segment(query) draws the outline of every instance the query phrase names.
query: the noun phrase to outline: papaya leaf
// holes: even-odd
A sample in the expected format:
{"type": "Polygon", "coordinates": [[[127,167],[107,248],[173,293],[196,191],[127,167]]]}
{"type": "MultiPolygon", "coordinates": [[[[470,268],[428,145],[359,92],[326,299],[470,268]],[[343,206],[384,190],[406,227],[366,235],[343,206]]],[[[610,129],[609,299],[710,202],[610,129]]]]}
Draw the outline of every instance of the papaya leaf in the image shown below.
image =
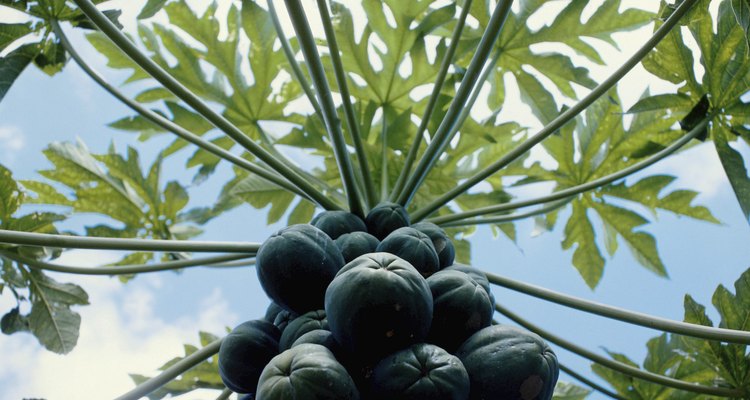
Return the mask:
{"type": "Polygon", "coordinates": [[[644,218],[635,212],[623,208],[603,203],[592,203],[599,216],[622,237],[639,263],[660,276],[667,276],[666,270],[661,260],[656,247],[656,239],[651,235],[641,231],[635,231],[636,228],[649,222],[644,218]]]}
{"type": "Polygon", "coordinates": [[[657,209],[661,209],[673,212],[678,215],[682,215],[701,220],[714,223],[720,223],[705,206],[695,206],[691,205],[693,199],[697,196],[697,192],[686,190],[676,190],[662,197],[661,192],[677,178],[667,175],[653,175],[642,179],[630,186],[624,183],[614,184],[603,188],[602,193],[608,195],[632,201],[636,201],[643,205],[647,206],[655,214],[657,209]]]}
{"type": "Polygon", "coordinates": [[[577,245],[573,255],[573,266],[577,269],[588,286],[592,288],[596,287],[602,276],[604,267],[605,261],[601,254],[595,241],[595,234],[594,229],[586,213],[586,208],[581,201],[575,200],[572,207],[573,211],[571,216],[568,220],[564,231],[565,237],[562,243],[562,249],[570,249],[573,245],[577,245]]]}
{"type": "Polygon", "coordinates": [[[748,103],[743,99],[750,84],[750,48],[747,44],[748,5],[746,1],[724,1],[719,4],[718,12],[715,16],[708,12],[709,0],[703,0],[696,5],[688,22],[688,28],[698,46],[698,54],[694,56],[685,41],[680,30],[673,30],[644,61],[644,66],[652,74],[676,84],[682,84],[679,97],[660,95],[643,99],[634,107],[635,111],[660,107],[671,112],[684,117],[680,122],[683,129],[689,129],[706,117],[711,118],[711,136],[720,159],[746,218],[750,222],[750,183],[741,155],[728,144],[736,138],[728,132],[743,133],[748,122],[748,103]],[[693,61],[696,57],[705,71],[699,83],[693,68],[693,61]]]}
{"type": "Polygon", "coordinates": [[[738,24],[745,31],[746,39],[746,45],[750,46],[750,3],[746,0],[731,0],[731,4],[732,10],[734,14],[738,24]]]}
{"type": "Polygon", "coordinates": [[[6,55],[0,58],[0,100],[1,102],[14,82],[23,71],[34,59],[38,53],[35,45],[28,44],[20,47],[12,51],[6,55]]]}
{"type": "Polygon", "coordinates": [[[691,97],[683,93],[667,93],[665,94],[655,95],[641,99],[628,110],[629,113],[637,113],[649,111],[668,109],[686,109],[692,106],[691,97]]]}
{"type": "MultiPolygon", "coordinates": [[[[617,241],[621,237],[639,264],[660,276],[667,276],[667,271],[658,253],[655,237],[640,228],[651,222],[646,217],[624,206],[607,203],[613,197],[644,206],[651,210],[656,217],[657,209],[714,223],[718,222],[706,207],[691,204],[698,192],[689,190],[666,188],[674,181],[674,177],[658,175],[645,177],[633,184],[620,183],[595,189],[573,202],[573,213],[567,223],[564,235],[563,248],[568,249],[577,243],[577,247],[573,255],[573,263],[589,286],[594,287],[601,277],[604,262],[596,240],[597,232],[587,210],[595,212],[601,222],[600,233],[607,251],[612,257],[619,248],[617,241]]],[[[649,146],[664,147],[660,143],[675,139],[685,132],[671,130],[678,117],[670,116],[665,110],[651,110],[638,113],[631,123],[629,129],[625,128],[622,109],[616,92],[612,91],[609,95],[598,100],[574,123],[563,128],[560,133],[545,140],[544,149],[559,163],[555,172],[527,170],[532,174],[537,173],[537,178],[555,182],[559,189],[576,186],[621,170],[637,162],[639,158],[632,154],[649,153],[649,146]]]]}
{"type": "Polygon", "coordinates": [[[167,1],[168,0],[148,0],[141,10],[136,19],[147,19],[154,16],[158,12],[163,8],[167,1]]]}
{"type": "MultiPolygon", "coordinates": [[[[247,135],[273,151],[276,140],[283,137],[288,131],[265,133],[257,128],[260,121],[298,122],[296,114],[289,114],[285,110],[290,102],[301,97],[302,91],[296,83],[283,79],[289,66],[282,50],[274,46],[276,36],[268,12],[255,2],[244,1],[241,8],[230,6],[224,25],[228,31],[226,35],[220,35],[221,24],[217,21],[217,4],[211,4],[199,15],[184,1],[165,2],[152,1],[142,11],[149,11],[162,6],[172,26],[180,26],[179,33],[159,23],[144,23],[139,26],[140,39],[154,61],[206,102],[218,105],[223,115],[247,135]],[[250,75],[245,69],[249,66],[250,75]]],[[[185,108],[160,86],[148,87],[135,97],[140,102],[164,102],[169,112],[166,117],[194,134],[202,136],[214,128],[198,114],[185,108]]],[[[127,79],[126,84],[149,77],[98,35],[88,35],[89,40],[108,58],[108,66],[118,69],[133,69],[134,73],[127,79]]],[[[115,128],[141,133],[140,140],[146,140],[164,131],[137,115],[112,122],[115,128]]],[[[197,184],[212,174],[221,159],[199,148],[189,160],[188,167],[199,167],[194,180],[197,184]]],[[[178,138],[164,152],[165,157],[186,147],[188,143],[178,138]]],[[[223,137],[212,140],[227,150],[235,147],[235,141],[223,137]]]]}
{"type": "MultiPolygon", "coordinates": [[[[556,90],[566,97],[573,99],[577,98],[573,83],[588,88],[596,87],[596,82],[590,77],[587,69],[576,65],[569,56],[558,53],[542,53],[531,49],[535,44],[552,43],[565,45],[594,63],[605,64],[598,50],[590,44],[590,38],[596,38],[616,47],[616,43],[612,38],[613,34],[632,30],[650,22],[655,18],[651,12],[631,8],[622,10],[622,1],[608,1],[597,9],[584,23],[582,15],[589,4],[589,0],[574,0],[560,10],[551,23],[533,31],[526,23],[527,19],[542,7],[544,1],[525,1],[516,12],[509,15],[496,46],[502,50],[496,69],[496,75],[489,79],[492,93],[502,93],[504,84],[502,76],[508,71],[513,74],[522,94],[522,100],[531,107],[535,115],[542,123],[546,123],[556,116],[557,106],[551,89],[540,84],[536,76],[540,75],[550,80],[556,90]]],[[[471,13],[479,22],[479,27],[464,35],[466,54],[464,61],[472,54],[468,49],[474,48],[489,19],[488,2],[473,3],[471,13]]],[[[489,103],[493,110],[499,110],[504,102],[501,97],[489,103]]]]}
{"type": "MultiPolygon", "coordinates": [[[[621,354],[607,351],[611,357],[616,360],[644,370],[678,379],[685,381],[705,383],[710,374],[704,367],[685,356],[679,337],[673,335],[663,334],[648,340],[647,345],[648,352],[641,367],[636,363],[621,354]]],[[[667,399],[671,400],[701,398],[699,394],[681,391],[661,385],[638,379],[607,368],[598,364],[592,364],[592,371],[606,381],[621,395],[626,398],[646,400],[667,399]]]]}
{"type": "Polygon", "coordinates": [[[722,126],[712,128],[714,145],[722,165],[732,187],[746,220],[750,223],[750,180],[743,156],[729,145],[730,133],[722,126]]]}
{"type": "Polygon", "coordinates": [[[267,223],[271,224],[278,221],[284,214],[294,199],[295,195],[275,184],[255,175],[250,175],[235,184],[228,195],[242,199],[254,207],[259,209],[270,205],[267,215],[267,223]]]}
{"type": "Polygon", "coordinates": [[[19,332],[26,332],[30,330],[29,326],[28,317],[20,313],[20,307],[16,307],[4,315],[0,321],[0,329],[2,333],[8,335],[19,332]]]}
{"type": "MultiPolygon", "coordinates": [[[[0,52],[21,39],[26,39],[25,43],[0,58],[0,102],[4,97],[10,87],[27,66],[33,63],[43,72],[49,75],[53,75],[62,70],[67,63],[67,54],[61,42],[54,36],[51,21],[69,21],[73,26],[89,29],[94,27],[78,8],[72,7],[63,0],[41,1],[2,1],[0,5],[14,9],[28,15],[28,21],[17,23],[0,23],[0,52]]],[[[120,10],[106,10],[105,15],[118,24],[117,20],[120,14],[120,10]]],[[[105,0],[95,0],[94,3],[100,3],[105,0]]]]}
{"type": "MultiPolygon", "coordinates": [[[[218,356],[215,355],[207,360],[200,363],[198,365],[183,373],[177,378],[170,381],[156,390],[150,393],[147,397],[151,400],[158,400],[169,396],[172,397],[187,393],[197,389],[212,389],[223,390],[225,387],[218,373],[218,356]]],[[[200,345],[205,346],[219,338],[207,332],[200,332],[200,345]]],[[[140,384],[148,379],[148,376],[137,374],[130,374],[131,379],[137,384],[140,384]]],[[[198,350],[197,346],[185,344],[184,346],[185,356],[188,356],[198,350]]],[[[159,369],[164,370],[185,357],[176,357],[163,364],[159,369]]]]}
{"type": "Polygon", "coordinates": [[[27,319],[30,330],[37,338],[44,347],[53,352],[61,354],[68,354],[77,343],[81,320],[80,315],[69,308],[73,305],[88,305],[88,295],[78,286],[70,283],[62,284],[48,277],[40,271],[31,271],[24,274],[29,282],[31,309],[27,319]]]}
{"type": "Polygon", "coordinates": [[[7,221],[18,209],[23,201],[23,194],[17,184],[12,177],[10,170],[0,164],[0,221],[7,221]]]}
{"type": "Polygon", "coordinates": [[[47,178],[56,185],[67,189],[67,193],[62,193],[53,185],[31,181],[25,183],[26,188],[36,193],[33,203],[60,205],[72,208],[75,212],[85,212],[98,214],[122,223],[122,227],[114,227],[104,224],[92,225],[87,228],[87,235],[115,237],[151,237],[163,239],[177,238],[171,229],[181,222],[179,216],[189,199],[186,189],[176,181],[161,183],[161,174],[162,157],[157,157],[148,170],[142,171],[139,154],[134,148],[128,148],[126,155],[119,154],[113,146],[106,154],[98,155],[91,154],[83,143],[53,143],[44,152],[53,165],[53,169],[40,171],[41,175],[47,178]]]}
{"type": "Polygon", "coordinates": [[[125,82],[133,82],[141,80],[148,79],[150,76],[138,66],[100,32],[93,32],[86,35],[87,40],[96,50],[96,51],[107,59],[107,66],[114,69],[127,69],[132,70],[131,75],[127,78],[125,82]]]}
{"type": "Polygon", "coordinates": [[[333,3],[333,13],[336,23],[335,27],[341,52],[344,69],[350,73],[358,76],[363,83],[349,85],[351,94],[363,102],[372,101],[381,106],[387,104],[400,110],[408,109],[413,102],[408,96],[412,90],[422,85],[432,83],[439,70],[439,63],[446,49],[445,43],[441,42],[434,47],[437,56],[431,61],[427,54],[425,36],[452,19],[455,11],[454,4],[435,9],[430,7],[431,1],[423,0],[406,3],[395,0],[381,1],[367,0],[362,3],[368,22],[361,37],[357,37],[351,12],[344,6],[338,3],[333,3]],[[413,65],[409,74],[398,70],[407,59],[413,65]],[[389,24],[384,7],[388,8],[395,21],[395,27],[389,24]],[[369,60],[373,58],[377,59],[377,65],[369,60]],[[374,57],[370,57],[370,51],[374,51],[374,57]]]}
{"type": "Polygon", "coordinates": [[[552,399],[555,400],[582,400],[588,397],[588,395],[593,392],[590,390],[572,383],[559,381],[555,387],[552,399]]]}
{"type": "Polygon", "coordinates": [[[25,36],[33,31],[31,23],[16,23],[14,24],[0,24],[0,51],[4,50],[6,47],[22,37],[25,36]]]}
{"type": "MultiPolygon", "coordinates": [[[[750,356],[747,352],[747,345],[729,344],[684,337],[682,341],[686,356],[690,357],[707,369],[713,371],[712,380],[727,384],[732,387],[746,389],[750,388],[750,356]]],[[[719,327],[738,330],[750,331],[750,270],[746,270],[737,280],[734,284],[734,293],[722,285],[718,286],[712,298],[712,302],[720,317],[719,327]]],[[[707,315],[705,307],[688,295],[685,299],[685,321],[708,326],[714,325],[707,315]]]]}

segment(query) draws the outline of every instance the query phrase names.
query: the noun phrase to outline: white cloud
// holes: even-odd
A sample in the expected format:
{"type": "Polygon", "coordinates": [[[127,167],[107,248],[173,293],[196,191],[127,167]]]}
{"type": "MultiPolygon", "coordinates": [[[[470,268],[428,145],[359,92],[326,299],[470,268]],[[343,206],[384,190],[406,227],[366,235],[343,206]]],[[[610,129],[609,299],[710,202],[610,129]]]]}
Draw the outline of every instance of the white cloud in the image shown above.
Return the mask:
{"type": "Polygon", "coordinates": [[[17,152],[23,149],[26,145],[25,136],[19,127],[5,125],[7,126],[0,126],[0,153],[2,156],[3,163],[7,166],[11,166],[15,160],[17,152]]]}
{"type": "MultiPolygon", "coordinates": [[[[145,275],[125,285],[113,278],[101,277],[72,277],[56,278],[65,281],[73,281],[83,286],[90,295],[91,305],[77,308],[83,319],[78,346],[69,355],[61,356],[44,350],[31,335],[21,334],[0,337],[0,354],[4,355],[0,367],[0,398],[8,399],[33,398],[96,400],[116,397],[134,388],[128,373],[155,374],[160,365],[175,356],[184,354],[182,344],[187,343],[198,345],[198,331],[203,330],[218,334],[224,333],[224,327],[237,321],[238,317],[229,310],[229,305],[218,288],[214,289],[209,296],[201,300],[199,310],[194,316],[181,318],[170,324],[152,311],[162,282],[160,275],[145,275]]],[[[58,263],[82,266],[105,262],[112,258],[111,253],[96,251],[71,251],[65,253],[58,263]]],[[[206,391],[178,398],[185,399],[206,398],[206,391]]],[[[3,309],[8,309],[7,300],[4,295],[3,309]]]]}

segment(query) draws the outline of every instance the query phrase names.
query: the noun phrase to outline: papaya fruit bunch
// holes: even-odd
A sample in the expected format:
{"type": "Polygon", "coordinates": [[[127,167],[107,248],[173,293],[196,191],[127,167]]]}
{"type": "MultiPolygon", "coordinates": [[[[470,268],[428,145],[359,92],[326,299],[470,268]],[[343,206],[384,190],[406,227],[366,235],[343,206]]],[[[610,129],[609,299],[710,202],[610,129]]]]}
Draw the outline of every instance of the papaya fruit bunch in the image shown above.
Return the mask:
{"type": "Polygon", "coordinates": [[[256,264],[259,281],[272,302],[264,318],[239,324],[223,341],[219,354],[219,371],[225,386],[249,399],[414,399],[447,400],[478,399],[550,399],[559,374],[557,358],[548,345],[536,334],[510,326],[493,324],[494,300],[486,275],[472,267],[454,263],[455,249],[449,237],[437,225],[422,222],[411,225],[408,213],[397,203],[381,203],[370,211],[364,220],[346,211],[324,211],[307,224],[292,225],[277,232],[264,242],[257,253],[256,264]]]}

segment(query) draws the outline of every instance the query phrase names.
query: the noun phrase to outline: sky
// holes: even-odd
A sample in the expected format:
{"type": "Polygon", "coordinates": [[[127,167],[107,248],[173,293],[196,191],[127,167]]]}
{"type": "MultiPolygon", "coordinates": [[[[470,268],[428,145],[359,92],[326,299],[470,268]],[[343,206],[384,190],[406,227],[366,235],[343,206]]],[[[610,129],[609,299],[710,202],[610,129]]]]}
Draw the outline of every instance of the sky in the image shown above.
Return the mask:
{"type": "MultiPolygon", "coordinates": [[[[127,373],[151,374],[168,359],[182,354],[182,343],[198,344],[199,329],[219,335],[245,320],[260,318],[268,303],[252,268],[213,270],[195,268],[179,273],[143,274],[125,285],[109,277],[74,277],[52,274],[58,281],[79,283],[89,293],[91,305],[76,308],[83,320],[78,346],[70,355],[62,356],[45,351],[30,334],[0,336],[0,398],[94,399],[113,398],[134,386],[127,373]]],[[[528,221],[518,223],[519,242],[514,243],[503,237],[493,238],[489,230],[481,227],[471,238],[473,264],[486,270],[581,297],[681,321],[683,296],[687,293],[706,306],[715,322],[718,318],[710,305],[711,294],[719,283],[731,288],[734,281],[750,264],[750,230],[741,213],[710,143],[693,147],[646,170],[644,174],[667,173],[679,177],[669,188],[694,188],[701,192],[695,202],[709,207],[722,224],[714,225],[661,213],[645,229],[657,237],[659,250],[670,276],[662,279],[642,268],[624,248],[607,261],[604,277],[595,291],[590,290],[569,263],[573,253],[560,250],[561,228],[532,239],[533,224],[528,221]]],[[[112,140],[121,150],[128,144],[139,146],[144,163],[150,161],[159,145],[168,143],[169,138],[158,138],[143,146],[131,135],[110,129],[105,125],[131,112],[99,88],[72,62],[62,73],[50,78],[31,67],[24,72],[0,105],[0,162],[14,171],[15,179],[39,178],[35,171],[49,167],[40,151],[50,142],[82,139],[94,153],[104,152],[112,140]]],[[[596,317],[498,288],[494,292],[497,300],[536,323],[590,349],[601,352],[603,348],[624,353],[640,362],[646,354],[644,343],[658,332],[596,317]]],[[[265,214],[246,205],[230,212],[213,222],[201,239],[259,242],[283,225],[265,226],[265,214]]],[[[599,81],[638,47],[651,29],[650,25],[624,40],[621,51],[607,50],[608,67],[594,68],[591,74],[599,81]]],[[[215,200],[223,181],[217,177],[230,175],[229,167],[221,165],[216,177],[191,190],[191,206],[206,205],[215,200]]],[[[97,265],[117,258],[117,254],[98,251],[68,251],[57,262],[70,265],[97,265]]],[[[647,75],[638,67],[628,77],[620,96],[627,107],[640,95],[647,75]]],[[[103,60],[77,35],[72,35],[87,58],[115,82],[122,82],[123,74],[103,69],[103,60]]],[[[194,171],[184,170],[185,154],[167,160],[169,178],[188,182],[194,171]]],[[[561,362],[592,377],[588,362],[553,345],[561,362]]],[[[0,295],[0,312],[6,312],[16,304],[8,294],[0,295]]],[[[178,397],[182,399],[214,398],[216,393],[200,392],[178,397]]],[[[80,229],[91,217],[76,217],[70,222],[72,229],[80,229]]],[[[508,107],[507,113],[528,115],[527,107],[508,107]]],[[[517,89],[510,85],[506,99],[518,98],[517,89]]],[[[653,91],[667,91],[671,87],[655,85],[653,91]]],[[[531,196],[543,189],[532,189],[520,195],[531,196]]],[[[0,22],[13,16],[0,11],[0,22]]],[[[127,93],[134,94],[133,88],[124,87],[127,93]]],[[[563,374],[560,380],[573,381],[563,374]]],[[[748,156],[747,148],[737,148],[748,156]]]]}

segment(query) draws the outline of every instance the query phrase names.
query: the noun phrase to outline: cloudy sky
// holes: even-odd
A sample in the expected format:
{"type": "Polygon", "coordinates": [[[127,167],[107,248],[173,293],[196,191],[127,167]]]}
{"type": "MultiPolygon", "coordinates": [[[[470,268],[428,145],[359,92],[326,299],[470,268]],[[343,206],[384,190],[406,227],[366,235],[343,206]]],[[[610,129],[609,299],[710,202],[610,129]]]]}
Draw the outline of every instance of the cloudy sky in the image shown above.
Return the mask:
{"type": "MultiPolygon", "coordinates": [[[[222,334],[225,328],[262,315],[267,303],[251,268],[232,270],[187,270],[180,274],[163,273],[140,276],[125,285],[106,277],[83,278],[54,275],[57,280],[77,282],[90,294],[91,305],[77,308],[83,320],[78,347],[66,357],[45,352],[31,335],[0,336],[0,398],[95,399],[113,398],[133,387],[127,373],[150,374],[165,361],[182,353],[182,343],[198,344],[198,330],[222,334]]],[[[532,224],[524,221],[518,225],[519,241],[515,244],[504,238],[493,239],[489,230],[482,228],[472,238],[474,264],[491,271],[583,297],[670,318],[681,319],[683,294],[690,293],[701,303],[709,305],[711,293],[719,283],[729,287],[748,266],[750,233],[710,144],[696,146],[647,170],[679,176],[671,188],[694,188],[702,191],[697,201],[709,207],[722,224],[712,225],[663,214],[647,229],[659,238],[659,248],[671,279],[658,278],[639,266],[625,250],[608,262],[605,276],[596,291],[590,291],[570,265],[571,253],[560,251],[561,229],[531,240],[532,224]]],[[[136,143],[133,136],[106,128],[106,124],[131,112],[94,85],[73,63],[52,79],[31,68],[22,75],[0,105],[0,162],[13,170],[17,179],[36,178],[35,171],[49,166],[40,152],[49,142],[82,139],[93,152],[103,152],[112,140],[121,148],[136,143]]],[[[605,347],[641,361],[645,353],[645,341],[659,333],[583,314],[496,288],[497,299],[537,323],[593,350],[605,347]]],[[[261,241],[281,225],[266,227],[264,214],[244,206],[217,220],[203,239],[261,241]]],[[[58,262],[73,265],[95,265],[117,258],[113,253],[70,250],[58,262]]],[[[652,30],[650,26],[624,39],[621,53],[605,47],[610,65],[618,65],[642,43],[642,38],[652,30]]],[[[620,94],[627,108],[642,91],[647,75],[639,67],[627,77],[627,90],[620,94]]],[[[214,200],[222,179],[214,179],[191,191],[191,205],[204,205],[214,200]]],[[[184,170],[184,156],[170,158],[167,170],[171,177],[188,181],[193,172],[184,170]]],[[[588,362],[557,348],[561,361],[590,376],[588,362]]],[[[81,50],[102,71],[102,60],[76,35],[81,50]]],[[[0,295],[0,312],[6,312],[16,304],[8,294],[0,295]]],[[[612,70],[611,66],[592,69],[593,76],[600,81],[612,70]]],[[[186,399],[214,398],[216,393],[195,393],[180,397],[186,399]]],[[[141,146],[144,163],[154,156],[153,146],[141,146]]],[[[525,106],[507,109],[515,115],[529,114],[525,106]]],[[[510,85],[506,99],[518,98],[517,89],[510,85]]],[[[0,10],[0,21],[11,21],[14,15],[0,10]]],[[[108,71],[113,82],[121,82],[124,75],[108,71]]],[[[131,2],[125,20],[143,1],[131,2]]],[[[86,217],[72,220],[74,229],[86,223],[86,217]]],[[[229,169],[223,165],[216,174],[228,177],[229,169]]],[[[669,86],[655,86],[653,91],[667,91],[669,86]]],[[[553,2],[551,9],[566,2],[553,2]]],[[[154,143],[167,143],[167,138],[154,143]]]]}

